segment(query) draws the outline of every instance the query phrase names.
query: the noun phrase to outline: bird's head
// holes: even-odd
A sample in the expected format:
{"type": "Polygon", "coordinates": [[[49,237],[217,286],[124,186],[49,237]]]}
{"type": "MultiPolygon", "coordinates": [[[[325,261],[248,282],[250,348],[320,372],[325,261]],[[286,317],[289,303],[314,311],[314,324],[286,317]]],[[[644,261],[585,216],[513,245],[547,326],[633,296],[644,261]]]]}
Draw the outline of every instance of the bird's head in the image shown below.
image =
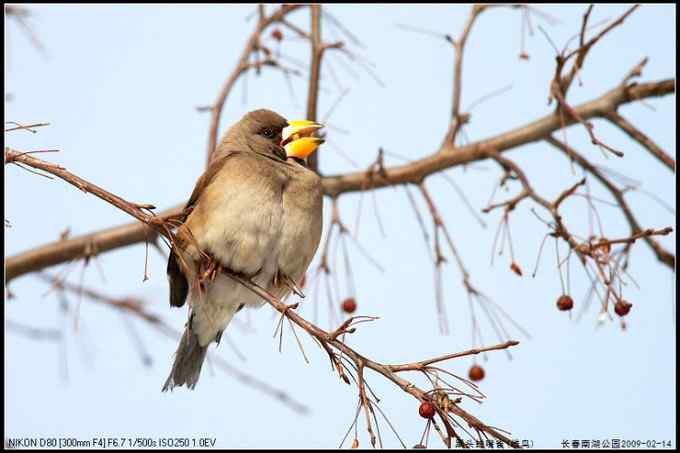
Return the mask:
{"type": "Polygon", "coordinates": [[[248,113],[228,131],[219,148],[227,149],[235,145],[239,149],[244,149],[265,154],[270,154],[285,160],[287,158],[305,159],[317,149],[324,140],[313,135],[323,126],[321,124],[307,120],[296,120],[288,121],[280,115],[272,111],[264,109],[260,109],[248,113]]]}

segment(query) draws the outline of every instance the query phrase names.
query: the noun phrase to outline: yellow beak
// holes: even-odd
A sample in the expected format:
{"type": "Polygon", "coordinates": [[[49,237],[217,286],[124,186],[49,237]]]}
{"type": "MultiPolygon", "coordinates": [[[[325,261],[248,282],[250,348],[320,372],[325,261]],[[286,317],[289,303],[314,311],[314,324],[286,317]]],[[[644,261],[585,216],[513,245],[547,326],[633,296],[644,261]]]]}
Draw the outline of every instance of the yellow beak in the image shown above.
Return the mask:
{"type": "Polygon", "coordinates": [[[284,148],[288,157],[294,157],[304,159],[314,152],[325,140],[314,136],[315,132],[324,127],[323,125],[309,120],[296,120],[294,121],[289,121],[287,127],[282,130],[282,140],[281,144],[284,148]]]}

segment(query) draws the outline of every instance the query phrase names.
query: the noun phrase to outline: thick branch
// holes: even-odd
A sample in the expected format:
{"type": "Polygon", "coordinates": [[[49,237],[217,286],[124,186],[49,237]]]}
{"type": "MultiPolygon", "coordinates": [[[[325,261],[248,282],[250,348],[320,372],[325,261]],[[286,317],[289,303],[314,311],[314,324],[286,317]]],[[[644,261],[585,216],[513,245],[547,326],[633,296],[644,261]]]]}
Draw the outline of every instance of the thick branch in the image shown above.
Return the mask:
{"type": "MultiPolygon", "coordinates": [[[[19,276],[72,260],[85,257],[93,253],[98,254],[147,241],[154,241],[157,237],[157,232],[141,223],[136,222],[97,231],[66,240],[59,240],[10,257],[5,260],[6,280],[7,282],[19,276]]],[[[161,212],[158,217],[165,220],[180,214],[181,206],[161,212]]]]}
{"type": "MultiPolygon", "coordinates": [[[[488,158],[487,149],[491,148],[501,152],[529,143],[547,138],[554,131],[574,122],[567,119],[564,126],[557,115],[550,114],[534,122],[485,140],[457,148],[446,145],[431,155],[404,165],[385,168],[384,177],[376,179],[368,186],[366,172],[360,172],[324,177],[322,181],[326,195],[333,197],[346,192],[367,190],[410,182],[419,182],[429,175],[445,169],[488,158]]],[[[128,224],[41,246],[6,259],[6,275],[7,281],[24,274],[84,256],[84,252],[88,244],[94,244],[99,253],[142,242],[154,236],[146,237],[149,228],[142,224],[128,224]]],[[[675,91],[675,81],[670,79],[623,87],[619,86],[594,100],[574,107],[581,117],[588,119],[605,115],[623,104],[650,97],[666,95],[675,91]]],[[[165,219],[180,212],[182,207],[178,206],[158,214],[159,219],[165,219]]]]}
{"type": "Polygon", "coordinates": [[[23,164],[55,175],[85,192],[90,193],[122,210],[142,222],[109,229],[83,236],[70,240],[61,240],[9,258],[5,260],[6,280],[53,265],[131,244],[146,241],[156,240],[158,227],[181,212],[180,208],[168,210],[158,216],[144,212],[152,206],[132,203],[116,195],[69,172],[62,166],[43,161],[25,153],[5,148],[5,162],[23,164]]]}
{"type": "MultiPolygon", "coordinates": [[[[311,5],[311,32],[310,41],[311,47],[309,84],[308,89],[306,119],[317,121],[318,96],[319,92],[319,82],[321,70],[321,63],[324,50],[321,38],[321,5],[311,5]]],[[[308,160],[308,164],[310,168],[317,172],[319,171],[318,164],[318,153],[313,153],[308,160]]]]}
{"type": "MultiPolygon", "coordinates": [[[[506,132],[491,138],[460,147],[453,147],[446,144],[434,153],[424,158],[406,164],[385,169],[385,177],[373,182],[372,188],[377,188],[406,183],[418,183],[431,174],[453,167],[488,158],[487,150],[492,149],[500,152],[543,139],[553,132],[576,122],[571,118],[566,118],[563,124],[558,115],[551,114],[524,126],[506,132]]],[[[582,119],[602,117],[607,113],[614,110],[620,105],[649,97],[666,95],[675,91],[675,79],[657,81],[624,87],[618,86],[595,100],[573,107],[582,119]]],[[[365,171],[346,174],[323,177],[324,192],[330,196],[336,196],[343,193],[363,190],[365,171]]]]}

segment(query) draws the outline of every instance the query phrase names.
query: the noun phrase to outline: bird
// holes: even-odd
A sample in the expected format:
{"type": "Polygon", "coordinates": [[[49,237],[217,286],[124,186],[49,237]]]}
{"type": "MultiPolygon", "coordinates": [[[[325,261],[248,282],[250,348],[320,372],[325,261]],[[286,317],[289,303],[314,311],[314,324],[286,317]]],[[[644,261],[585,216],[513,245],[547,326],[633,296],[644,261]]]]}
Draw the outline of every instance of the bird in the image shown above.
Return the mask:
{"type": "Polygon", "coordinates": [[[320,176],[306,165],[306,158],[325,141],[315,135],[324,125],[308,120],[289,121],[271,110],[259,109],[246,114],[227,131],[216,148],[205,171],[198,180],[181,216],[181,224],[176,231],[167,264],[171,307],[181,307],[189,300],[188,319],[176,352],[172,369],[163,387],[164,392],[183,385],[192,390],[196,387],[209,345],[214,342],[218,344],[224,331],[236,313],[244,307],[258,307],[264,304],[262,298],[228,276],[212,269],[213,278],[203,284],[201,278],[211,269],[205,270],[206,258],[214,265],[238,273],[283,301],[292,291],[299,292],[298,286],[318,248],[322,227],[323,193],[320,176]]]}

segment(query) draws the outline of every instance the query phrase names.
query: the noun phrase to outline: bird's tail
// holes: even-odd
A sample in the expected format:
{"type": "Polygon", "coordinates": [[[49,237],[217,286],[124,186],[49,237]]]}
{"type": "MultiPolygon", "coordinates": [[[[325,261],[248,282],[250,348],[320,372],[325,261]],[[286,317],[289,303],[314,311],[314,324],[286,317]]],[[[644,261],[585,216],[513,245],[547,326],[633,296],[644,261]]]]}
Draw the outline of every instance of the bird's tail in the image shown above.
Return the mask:
{"type": "Polygon", "coordinates": [[[181,386],[186,384],[189,389],[193,389],[199,379],[201,368],[206,356],[207,346],[201,346],[196,335],[191,331],[190,322],[187,326],[181,339],[175,356],[175,360],[169,376],[164,385],[162,391],[172,390],[175,386],[181,386]]]}

